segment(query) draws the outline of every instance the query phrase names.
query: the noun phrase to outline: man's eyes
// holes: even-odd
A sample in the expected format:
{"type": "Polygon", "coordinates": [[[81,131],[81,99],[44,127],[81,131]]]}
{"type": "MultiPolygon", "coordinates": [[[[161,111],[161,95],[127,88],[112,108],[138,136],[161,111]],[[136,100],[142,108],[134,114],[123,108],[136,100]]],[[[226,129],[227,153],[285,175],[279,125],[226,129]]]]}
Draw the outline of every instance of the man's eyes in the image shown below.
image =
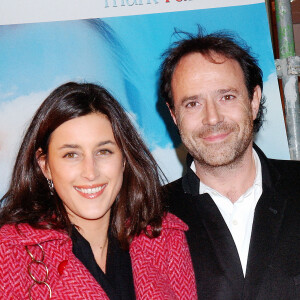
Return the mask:
{"type": "Polygon", "coordinates": [[[236,97],[233,95],[225,95],[220,99],[226,101],[234,100],[236,97]]]}
{"type": "Polygon", "coordinates": [[[190,108],[195,107],[201,104],[198,103],[200,102],[194,101],[190,102],[189,101],[186,105],[187,108],[190,108]]]}
{"type": "MultiPolygon", "coordinates": [[[[189,101],[184,104],[185,108],[195,108],[202,105],[205,105],[205,101],[207,100],[195,100],[191,101],[193,100],[189,101]]],[[[222,101],[226,102],[235,100],[238,97],[235,95],[231,94],[227,94],[222,96],[218,96],[222,98],[216,98],[212,101],[222,101]]]]}

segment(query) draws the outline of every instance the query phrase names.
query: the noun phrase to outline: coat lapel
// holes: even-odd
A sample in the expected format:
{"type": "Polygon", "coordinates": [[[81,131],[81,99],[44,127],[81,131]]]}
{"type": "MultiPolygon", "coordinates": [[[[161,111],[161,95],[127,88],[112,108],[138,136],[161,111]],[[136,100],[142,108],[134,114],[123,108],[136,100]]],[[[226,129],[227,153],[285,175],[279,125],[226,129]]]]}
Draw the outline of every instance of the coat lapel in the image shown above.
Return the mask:
{"type": "Polygon", "coordinates": [[[256,207],[254,217],[250,244],[247,265],[244,293],[243,299],[256,299],[256,298],[266,270],[271,261],[278,238],[278,234],[282,223],[286,201],[284,196],[280,194],[276,188],[279,184],[279,173],[268,162],[266,158],[259,149],[256,149],[259,155],[262,166],[263,192],[256,207]]]}
{"type": "MultiPolygon", "coordinates": [[[[182,186],[185,193],[185,198],[182,202],[186,205],[175,211],[189,226],[191,230],[186,234],[189,244],[196,275],[197,285],[199,295],[206,293],[203,297],[203,299],[241,299],[244,285],[244,277],[238,253],[233,238],[219,210],[212,199],[208,194],[199,195],[199,179],[195,173],[188,167],[187,173],[182,180],[182,186]],[[207,280],[213,287],[203,285],[207,280]],[[212,261],[208,262],[207,259],[212,261]]],[[[192,159],[189,155],[187,158],[187,164],[190,165],[192,159]]]]}
{"type": "Polygon", "coordinates": [[[196,202],[198,213],[201,217],[204,227],[212,244],[219,264],[223,272],[226,279],[232,287],[236,296],[240,295],[241,297],[244,284],[244,278],[242,269],[239,257],[234,241],[230,232],[222,216],[214,202],[208,194],[204,194],[200,196],[201,200],[196,202]]]}
{"type": "Polygon", "coordinates": [[[263,194],[256,208],[252,231],[251,239],[248,258],[245,285],[245,299],[255,299],[264,276],[265,271],[269,264],[276,246],[277,238],[283,215],[285,201],[277,201],[277,204],[274,200],[273,192],[264,190],[263,194]]]}

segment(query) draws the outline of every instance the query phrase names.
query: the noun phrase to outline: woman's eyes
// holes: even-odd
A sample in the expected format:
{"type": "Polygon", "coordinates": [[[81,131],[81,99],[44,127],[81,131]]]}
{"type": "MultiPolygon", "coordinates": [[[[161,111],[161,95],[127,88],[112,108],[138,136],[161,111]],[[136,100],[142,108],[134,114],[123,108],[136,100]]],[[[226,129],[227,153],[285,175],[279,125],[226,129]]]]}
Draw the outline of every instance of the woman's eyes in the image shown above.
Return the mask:
{"type": "Polygon", "coordinates": [[[101,150],[100,150],[96,153],[101,156],[112,154],[112,151],[107,149],[103,149],[101,150]]]}
{"type": "MultiPolygon", "coordinates": [[[[100,149],[102,150],[97,150],[95,153],[96,156],[101,156],[99,157],[106,156],[113,153],[114,152],[108,149],[100,149]]],[[[73,152],[69,152],[65,154],[64,153],[63,158],[71,159],[74,159],[80,157],[80,155],[82,154],[73,152]]],[[[84,155],[83,153],[82,155],[84,155]]]]}
{"type": "Polygon", "coordinates": [[[78,154],[74,153],[68,153],[63,156],[65,158],[74,158],[78,157],[78,154]]]}

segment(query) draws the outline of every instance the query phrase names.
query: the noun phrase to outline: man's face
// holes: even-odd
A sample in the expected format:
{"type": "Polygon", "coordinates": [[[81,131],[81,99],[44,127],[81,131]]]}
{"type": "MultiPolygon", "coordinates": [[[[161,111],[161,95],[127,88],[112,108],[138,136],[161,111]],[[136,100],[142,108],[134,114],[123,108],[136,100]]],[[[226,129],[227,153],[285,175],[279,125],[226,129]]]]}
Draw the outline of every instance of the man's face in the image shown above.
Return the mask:
{"type": "Polygon", "coordinates": [[[170,110],[174,121],[178,127],[183,142],[197,163],[212,167],[225,166],[233,163],[243,156],[246,150],[252,146],[253,130],[253,121],[256,117],[258,111],[261,95],[261,91],[259,85],[255,88],[253,99],[249,99],[248,92],[245,84],[243,72],[238,62],[213,53],[212,57],[216,63],[209,61],[201,53],[192,53],[182,58],[176,67],[173,76],[171,84],[174,103],[174,108],[170,110]]]}

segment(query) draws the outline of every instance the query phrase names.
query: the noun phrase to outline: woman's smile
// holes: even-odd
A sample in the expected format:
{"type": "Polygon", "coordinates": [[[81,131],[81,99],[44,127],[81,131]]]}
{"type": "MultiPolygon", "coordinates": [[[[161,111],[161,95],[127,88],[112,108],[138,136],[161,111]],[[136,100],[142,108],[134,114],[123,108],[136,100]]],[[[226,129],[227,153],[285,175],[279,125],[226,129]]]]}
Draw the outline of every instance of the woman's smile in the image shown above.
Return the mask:
{"type": "Polygon", "coordinates": [[[74,186],[74,189],[82,196],[89,199],[93,199],[99,197],[103,192],[107,184],[104,184],[100,185],[95,185],[88,187],[90,186],[74,186]]]}

